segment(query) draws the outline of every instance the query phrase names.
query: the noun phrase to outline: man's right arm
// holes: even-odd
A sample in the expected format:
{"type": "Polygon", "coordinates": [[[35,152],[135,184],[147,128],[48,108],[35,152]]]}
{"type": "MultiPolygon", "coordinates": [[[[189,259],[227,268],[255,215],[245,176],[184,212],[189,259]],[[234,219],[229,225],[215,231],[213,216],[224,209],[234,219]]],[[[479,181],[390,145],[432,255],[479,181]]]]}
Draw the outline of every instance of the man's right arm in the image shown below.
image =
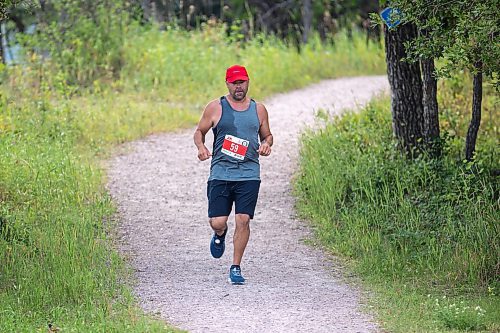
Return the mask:
{"type": "Polygon", "coordinates": [[[205,135],[210,129],[213,125],[213,113],[214,115],[213,106],[213,101],[206,106],[196,129],[194,135],[193,139],[195,144],[198,149],[198,157],[200,161],[208,160],[212,155],[205,145],[205,135]]]}

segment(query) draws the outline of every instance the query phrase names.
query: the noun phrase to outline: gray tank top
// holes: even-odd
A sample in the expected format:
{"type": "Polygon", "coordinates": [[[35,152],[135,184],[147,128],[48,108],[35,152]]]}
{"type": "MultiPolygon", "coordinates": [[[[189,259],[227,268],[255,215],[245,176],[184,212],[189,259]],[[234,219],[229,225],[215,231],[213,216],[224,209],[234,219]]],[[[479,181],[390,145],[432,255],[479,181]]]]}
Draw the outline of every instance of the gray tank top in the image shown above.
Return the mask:
{"type": "Polygon", "coordinates": [[[259,132],[260,124],[257,113],[256,102],[252,99],[248,109],[243,111],[237,111],[233,109],[224,95],[220,100],[222,108],[222,115],[217,125],[213,128],[214,140],[210,173],[209,180],[227,180],[232,181],[255,180],[260,180],[260,174],[259,155],[257,151],[259,147],[259,132]]]}

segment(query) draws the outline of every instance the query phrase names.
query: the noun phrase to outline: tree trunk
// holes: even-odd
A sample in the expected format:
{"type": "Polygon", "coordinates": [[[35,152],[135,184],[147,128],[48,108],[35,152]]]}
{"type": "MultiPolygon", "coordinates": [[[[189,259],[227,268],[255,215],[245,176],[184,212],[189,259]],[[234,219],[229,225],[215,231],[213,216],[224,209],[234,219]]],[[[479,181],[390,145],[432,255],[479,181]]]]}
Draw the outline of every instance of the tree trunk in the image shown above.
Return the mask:
{"type": "Polygon", "coordinates": [[[424,123],[423,132],[425,144],[427,149],[432,156],[437,156],[440,152],[440,148],[438,142],[440,136],[439,121],[439,112],[437,98],[437,81],[434,75],[434,59],[430,58],[420,60],[421,64],[423,76],[423,113],[424,123]]]}
{"type": "Polygon", "coordinates": [[[3,45],[3,39],[4,41],[3,32],[3,21],[0,21],[0,63],[4,64],[6,63],[5,58],[5,53],[3,45]]]}
{"type": "Polygon", "coordinates": [[[311,5],[311,0],[303,0],[302,14],[303,28],[302,41],[305,45],[308,41],[309,35],[311,30],[313,15],[311,5]]]}
{"type": "Polygon", "coordinates": [[[414,24],[404,24],[395,29],[389,30],[386,25],[384,28],[385,36],[386,59],[389,83],[391,88],[391,105],[393,132],[401,147],[412,156],[421,149],[423,136],[423,126],[422,81],[419,63],[409,63],[402,60],[406,55],[404,43],[415,38],[417,34],[417,30],[414,24]]]}
{"type": "Polygon", "coordinates": [[[149,22],[153,21],[152,18],[152,2],[149,0],[142,0],[141,2],[142,12],[143,10],[143,15],[145,22],[149,22]]]}
{"type": "Polygon", "coordinates": [[[473,82],[473,96],[472,113],[472,117],[469,126],[466,138],[465,149],[465,156],[468,161],[472,161],[474,157],[475,148],[478,130],[479,130],[481,119],[482,90],[482,62],[480,61],[474,65],[478,72],[474,75],[473,82]]]}

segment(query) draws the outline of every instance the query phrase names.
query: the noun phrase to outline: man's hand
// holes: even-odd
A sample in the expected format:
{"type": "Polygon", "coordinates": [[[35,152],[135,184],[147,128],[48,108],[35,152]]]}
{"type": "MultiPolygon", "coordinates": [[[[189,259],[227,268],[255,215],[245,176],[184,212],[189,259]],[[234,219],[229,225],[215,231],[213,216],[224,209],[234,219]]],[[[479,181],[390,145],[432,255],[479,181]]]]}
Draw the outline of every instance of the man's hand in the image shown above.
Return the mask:
{"type": "Polygon", "coordinates": [[[271,147],[273,144],[273,137],[270,130],[269,126],[268,113],[266,107],[261,103],[257,103],[257,111],[260,124],[259,132],[259,136],[261,141],[261,145],[257,151],[262,156],[269,156],[271,153],[271,147]]]}
{"type": "Polygon", "coordinates": [[[203,161],[209,159],[212,155],[208,149],[203,145],[198,151],[198,157],[200,161],[203,161]]]}
{"type": "Polygon", "coordinates": [[[266,141],[262,142],[258,150],[258,153],[262,156],[269,156],[271,153],[271,147],[266,141]]]}

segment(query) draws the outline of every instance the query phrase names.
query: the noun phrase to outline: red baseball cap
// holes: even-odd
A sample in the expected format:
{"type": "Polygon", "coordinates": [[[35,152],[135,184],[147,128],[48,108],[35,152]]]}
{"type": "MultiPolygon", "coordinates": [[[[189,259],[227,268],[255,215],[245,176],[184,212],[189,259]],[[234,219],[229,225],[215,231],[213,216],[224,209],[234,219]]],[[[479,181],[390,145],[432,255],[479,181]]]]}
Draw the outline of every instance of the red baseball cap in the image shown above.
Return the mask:
{"type": "Polygon", "coordinates": [[[243,66],[238,65],[234,65],[226,69],[226,81],[231,83],[235,81],[240,80],[246,81],[250,79],[249,78],[245,67],[243,66]]]}

